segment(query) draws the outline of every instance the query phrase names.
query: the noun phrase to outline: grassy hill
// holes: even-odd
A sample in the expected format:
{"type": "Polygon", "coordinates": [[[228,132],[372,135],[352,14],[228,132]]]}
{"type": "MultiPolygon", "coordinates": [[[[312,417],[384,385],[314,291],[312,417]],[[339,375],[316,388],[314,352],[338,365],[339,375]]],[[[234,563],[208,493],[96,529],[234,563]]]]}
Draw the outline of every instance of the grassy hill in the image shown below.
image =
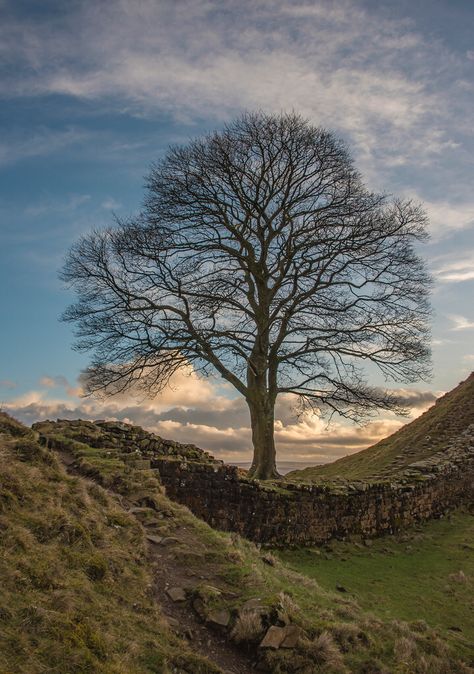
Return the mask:
{"type": "Polygon", "coordinates": [[[342,477],[348,479],[371,479],[381,477],[389,477],[414,462],[426,459],[446,447],[451,440],[459,436],[469,425],[474,424],[474,372],[455,388],[437,400],[435,404],[419,417],[387,438],[366,449],[331,463],[292,472],[286,475],[285,479],[300,481],[318,481],[342,477]]]}
{"type": "Polygon", "coordinates": [[[150,592],[153,580],[148,564],[146,539],[140,522],[103,489],[81,478],[68,476],[53,453],[39,446],[30,431],[0,412],[0,578],[0,674],[93,674],[120,674],[175,671],[194,673],[219,672],[206,659],[192,652],[188,645],[174,634],[150,592]]]}
{"type": "Polygon", "coordinates": [[[251,674],[257,662],[259,671],[280,674],[328,674],[465,673],[474,671],[474,649],[463,632],[445,632],[411,616],[408,623],[396,615],[376,616],[362,607],[354,596],[321,583],[288,567],[284,562],[239,537],[215,531],[184,508],[167,499],[154,471],[135,468],[105,449],[100,456],[79,441],[58,453],[39,445],[33,432],[0,412],[0,518],[2,590],[0,594],[0,674],[198,674],[203,673],[251,674]]]}

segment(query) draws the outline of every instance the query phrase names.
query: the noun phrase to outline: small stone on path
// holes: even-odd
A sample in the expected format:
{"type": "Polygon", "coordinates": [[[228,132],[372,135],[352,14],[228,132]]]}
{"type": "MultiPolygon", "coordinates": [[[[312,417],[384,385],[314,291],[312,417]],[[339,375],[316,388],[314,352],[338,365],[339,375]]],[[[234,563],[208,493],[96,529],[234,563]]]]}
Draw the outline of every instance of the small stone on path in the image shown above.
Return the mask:
{"type": "Polygon", "coordinates": [[[178,539],[174,537],[164,537],[166,538],[162,538],[161,543],[163,545],[170,545],[175,544],[180,542],[179,539],[178,539]]]}
{"type": "Polygon", "coordinates": [[[146,538],[147,538],[148,541],[154,544],[161,544],[163,540],[163,538],[162,537],[157,535],[147,534],[146,538]]]}
{"type": "Polygon", "coordinates": [[[230,612],[226,609],[212,609],[207,615],[206,619],[208,623],[221,627],[226,627],[229,625],[231,616],[230,617],[230,612]]]}
{"type": "Polygon", "coordinates": [[[166,593],[170,599],[174,602],[181,602],[186,600],[186,594],[183,588],[177,587],[171,587],[166,590],[166,593]]]}

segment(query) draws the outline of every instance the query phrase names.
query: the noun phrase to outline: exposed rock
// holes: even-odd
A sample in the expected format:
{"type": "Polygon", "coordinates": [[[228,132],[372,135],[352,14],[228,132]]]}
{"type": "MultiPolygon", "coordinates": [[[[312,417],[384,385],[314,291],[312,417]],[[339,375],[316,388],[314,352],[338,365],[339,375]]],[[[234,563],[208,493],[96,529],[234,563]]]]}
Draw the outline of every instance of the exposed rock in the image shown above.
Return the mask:
{"type": "Polygon", "coordinates": [[[162,545],[167,545],[165,546],[176,544],[180,542],[178,538],[169,536],[167,537],[165,537],[160,541],[162,545]]]}
{"type": "Polygon", "coordinates": [[[285,628],[275,626],[271,626],[267,631],[264,637],[259,646],[261,648],[265,648],[278,649],[282,643],[285,638],[285,628]]]}
{"type": "Polygon", "coordinates": [[[174,602],[181,602],[186,601],[186,593],[184,589],[180,587],[171,587],[166,590],[166,593],[170,599],[174,602]]]}
{"type": "Polygon", "coordinates": [[[154,544],[161,544],[163,540],[164,539],[160,536],[151,534],[147,534],[146,537],[148,541],[154,544]]]}
{"type": "Polygon", "coordinates": [[[226,609],[222,608],[223,609],[213,609],[208,612],[206,616],[206,622],[210,623],[210,624],[215,626],[227,628],[230,622],[231,616],[230,612],[226,609]]]}
{"type": "Polygon", "coordinates": [[[283,640],[280,645],[281,648],[295,648],[297,645],[300,638],[303,634],[303,630],[298,626],[293,624],[289,624],[283,628],[285,635],[283,640]]]}
{"type": "Polygon", "coordinates": [[[269,648],[273,649],[284,648],[295,648],[297,645],[300,638],[303,634],[302,630],[298,625],[290,624],[283,627],[273,626],[269,628],[260,644],[259,648],[269,648]]]}

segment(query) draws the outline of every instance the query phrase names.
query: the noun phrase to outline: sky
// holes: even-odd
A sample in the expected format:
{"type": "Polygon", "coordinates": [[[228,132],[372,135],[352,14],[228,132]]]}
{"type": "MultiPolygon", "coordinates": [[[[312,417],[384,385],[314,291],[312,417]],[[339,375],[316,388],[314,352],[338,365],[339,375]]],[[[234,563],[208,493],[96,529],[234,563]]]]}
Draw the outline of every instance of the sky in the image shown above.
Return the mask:
{"type": "MultiPolygon", "coordinates": [[[[472,131],[474,103],[474,6],[471,0],[345,0],[304,2],[297,0],[84,0],[28,2],[0,0],[0,298],[2,319],[0,333],[0,406],[27,423],[43,418],[115,418],[137,423],[166,437],[199,445],[228,461],[246,461],[250,455],[249,421],[245,403],[218,379],[201,380],[192,371],[178,375],[170,388],[152,401],[127,397],[96,400],[81,397],[80,372],[87,364],[87,355],[72,351],[72,329],[58,318],[73,298],[57,277],[68,247],[90,228],[111,225],[114,215],[126,216],[141,210],[144,180],[152,162],[159,160],[170,144],[180,144],[223,125],[245,110],[294,111],[344,138],[369,188],[422,202],[429,216],[431,239],[421,250],[434,276],[433,379],[408,388],[394,381],[388,385],[401,391],[414,418],[474,369],[474,145],[472,131]]],[[[294,401],[286,395],[277,402],[276,435],[279,459],[312,463],[325,462],[370,445],[407,421],[386,413],[362,428],[334,420],[331,426],[317,415],[293,416],[294,401]]]]}

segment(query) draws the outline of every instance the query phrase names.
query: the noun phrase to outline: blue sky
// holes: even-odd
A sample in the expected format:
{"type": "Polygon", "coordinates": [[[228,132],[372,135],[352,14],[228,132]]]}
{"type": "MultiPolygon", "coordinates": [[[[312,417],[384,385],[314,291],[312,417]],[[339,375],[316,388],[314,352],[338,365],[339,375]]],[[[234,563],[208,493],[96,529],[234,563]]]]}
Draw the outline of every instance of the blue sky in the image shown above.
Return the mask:
{"type": "MultiPolygon", "coordinates": [[[[84,231],[111,223],[114,213],[125,216],[140,208],[146,171],[171,143],[180,143],[225,123],[244,109],[295,110],[344,137],[370,188],[422,200],[430,217],[432,238],[423,251],[435,276],[433,337],[434,379],[406,392],[415,413],[474,369],[474,195],[473,191],[474,7],[472,2],[426,0],[417,2],[248,0],[134,1],[0,2],[0,263],[2,316],[0,370],[0,403],[28,422],[43,416],[114,416],[139,422],[165,435],[202,444],[223,456],[245,458],[249,445],[247,411],[218,381],[202,382],[192,376],[176,382],[176,388],[154,401],[82,401],[77,377],[87,358],[71,351],[71,330],[57,319],[71,298],[56,277],[67,247],[84,231]]],[[[320,419],[292,420],[290,399],[280,402],[277,436],[282,456],[307,461],[325,460],[362,447],[398,427],[400,420],[386,416],[363,430],[337,424],[328,432],[320,419]]]]}

